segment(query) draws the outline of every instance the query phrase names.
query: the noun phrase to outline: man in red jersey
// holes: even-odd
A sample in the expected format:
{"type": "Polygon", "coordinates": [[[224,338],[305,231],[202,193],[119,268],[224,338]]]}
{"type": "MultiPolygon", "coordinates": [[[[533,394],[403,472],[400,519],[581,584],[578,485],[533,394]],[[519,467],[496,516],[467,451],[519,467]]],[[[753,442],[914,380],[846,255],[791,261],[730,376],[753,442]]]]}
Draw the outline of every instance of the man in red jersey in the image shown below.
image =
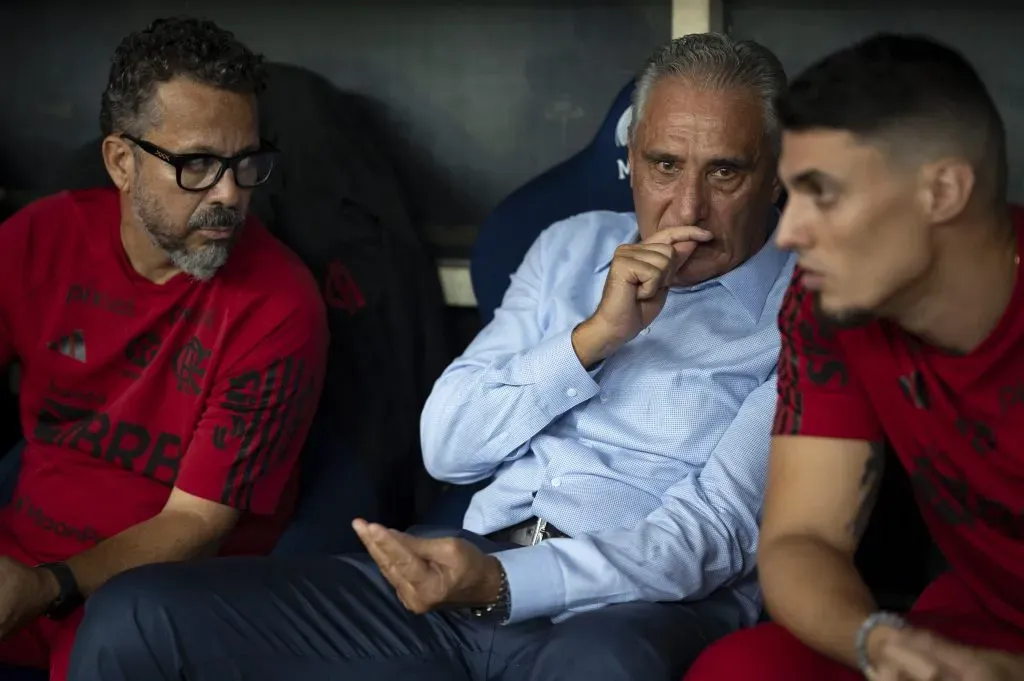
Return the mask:
{"type": "Polygon", "coordinates": [[[176,18],[158,21],[125,39],[116,50],[102,103],[103,159],[116,189],[65,193],[31,204],[0,227],[0,365],[16,359],[22,363],[21,414],[27,441],[14,498],[0,517],[0,662],[51,669],[51,678],[63,679],[82,601],[112,576],[136,566],[212,553],[265,553],[272,547],[292,507],[297,459],[319,399],[327,345],[325,313],[314,281],[301,262],[247,214],[252,188],[268,179],[275,153],[260,143],[255,95],[262,86],[262,59],[212,23],[176,18]]]}
{"type": "Polygon", "coordinates": [[[870,677],[892,681],[1007,681],[1024,678],[1024,292],[1019,269],[1024,212],[1008,206],[1006,142],[1002,121],[982,81],[960,54],[924,38],[880,34],[826,58],[797,78],[779,108],[785,132],[780,174],[791,194],[777,233],[779,245],[798,252],[800,264],[780,314],[782,338],[778,407],[759,551],[759,570],[766,606],[775,623],[740,632],[709,649],[687,676],[688,681],[820,681],[870,677]],[[908,614],[881,613],[854,567],[854,556],[880,480],[885,438],[909,472],[922,513],[951,569],[928,587],[908,614]]]}

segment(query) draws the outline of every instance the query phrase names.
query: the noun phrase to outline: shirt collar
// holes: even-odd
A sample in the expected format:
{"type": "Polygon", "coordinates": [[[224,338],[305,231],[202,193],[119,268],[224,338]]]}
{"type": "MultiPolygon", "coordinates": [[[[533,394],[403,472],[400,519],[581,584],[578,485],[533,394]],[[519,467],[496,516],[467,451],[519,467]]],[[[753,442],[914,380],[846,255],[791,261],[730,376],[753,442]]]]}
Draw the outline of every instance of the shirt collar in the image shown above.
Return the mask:
{"type": "MultiPolygon", "coordinates": [[[[760,319],[767,297],[789,256],[775,246],[773,236],[779,217],[779,211],[773,207],[768,216],[769,238],[758,252],[738,267],[720,276],[689,287],[679,287],[671,289],[672,293],[694,292],[718,285],[722,286],[746,309],[753,319],[760,319]]],[[[608,268],[614,256],[614,247],[599,263],[593,272],[600,273],[608,268]]],[[[634,226],[624,243],[635,243],[639,238],[639,230],[634,216],[634,226]]]]}

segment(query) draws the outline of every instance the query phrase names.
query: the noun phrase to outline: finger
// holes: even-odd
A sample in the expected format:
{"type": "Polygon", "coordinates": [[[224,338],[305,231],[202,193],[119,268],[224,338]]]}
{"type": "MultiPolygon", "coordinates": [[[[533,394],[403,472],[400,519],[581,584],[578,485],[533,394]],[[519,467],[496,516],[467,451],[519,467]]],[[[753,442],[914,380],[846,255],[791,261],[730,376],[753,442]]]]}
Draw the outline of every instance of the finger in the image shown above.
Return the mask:
{"type": "Polygon", "coordinates": [[[942,666],[928,655],[912,649],[904,647],[896,643],[888,643],[881,652],[881,666],[898,672],[898,679],[909,681],[940,681],[942,677],[942,666]]]}
{"type": "Polygon", "coordinates": [[[887,664],[874,667],[874,673],[870,675],[866,675],[869,681],[906,681],[902,677],[900,670],[887,664]]]}
{"type": "Polygon", "coordinates": [[[655,245],[645,246],[631,246],[628,251],[623,252],[619,257],[627,257],[647,263],[655,267],[661,272],[666,274],[670,272],[674,274],[676,255],[672,246],[664,244],[658,244],[656,249],[655,245]]]}
{"type": "Polygon", "coordinates": [[[658,249],[658,252],[664,252],[670,256],[671,264],[667,270],[673,278],[685,264],[689,258],[694,252],[701,242],[694,240],[680,240],[670,244],[664,243],[645,243],[633,245],[632,248],[643,250],[654,249],[658,249]]]}
{"type": "Polygon", "coordinates": [[[420,601],[416,589],[406,581],[402,580],[400,576],[390,577],[385,573],[385,577],[394,589],[396,597],[403,607],[413,613],[420,614],[424,611],[420,605],[420,601]]]}
{"type": "Polygon", "coordinates": [[[417,569],[403,574],[401,584],[396,585],[400,598],[407,609],[417,614],[423,614],[445,603],[451,592],[450,574],[445,573],[460,564],[457,545],[464,545],[473,548],[466,542],[451,538],[418,538],[393,529],[386,530],[395,542],[394,547],[408,552],[410,559],[416,561],[417,569]]]}
{"type": "Polygon", "coordinates": [[[713,236],[711,232],[702,228],[694,226],[677,226],[659,230],[654,234],[639,243],[659,243],[671,245],[680,242],[688,241],[705,242],[712,240],[713,236]]]}
{"type": "Polygon", "coordinates": [[[417,615],[422,615],[427,613],[434,609],[438,604],[424,599],[416,591],[412,591],[403,596],[401,590],[398,590],[399,600],[407,610],[417,615]]]}
{"type": "Polygon", "coordinates": [[[352,528],[360,539],[365,544],[364,538],[368,528],[368,522],[361,518],[355,518],[351,523],[352,528]]]}
{"type": "Polygon", "coordinates": [[[653,297],[663,285],[663,271],[651,264],[628,255],[620,255],[613,263],[613,271],[616,277],[626,283],[637,287],[637,297],[642,300],[653,297]]]}
{"type": "Polygon", "coordinates": [[[880,668],[876,668],[875,674],[866,677],[870,681],[913,681],[911,678],[903,674],[902,670],[888,665],[880,668]]]}
{"type": "Polygon", "coordinates": [[[389,529],[379,524],[369,523],[368,532],[372,538],[377,550],[393,564],[419,568],[425,567],[425,561],[407,545],[405,539],[409,537],[403,533],[389,529]]]}
{"type": "Polygon", "coordinates": [[[365,530],[359,535],[364,546],[371,557],[385,575],[388,576],[393,567],[391,562],[386,554],[380,550],[376,537],[365,530]]]}
{"type": "Polygon", "coordinates": [[[616,250],[616,255],[622,254],[627,255],[631,255],[636,252],[654,252],[663,254],[665,257],[670,259],[675,256],[675,250],[673,244],[659,243],[636,243],[634,244],[626,244],[619,246],[616,250]]]}
{"type": "Polygon", "coordinates": [[[653,244],[637,244],[628,246],[624,254],[649,263],[659,268],[662,273],[659,289],[668,287],[697,245],[697,242],[680,242],[673,245],[657,243],[653,244]]]}
{"type": "Polygon", "coordinates": [[[679,263],[679,267],[681,267],[697,248],[700,243],[693,241],[689,241],[685,242],[678,242],[672,245],[675,260],[679,263]]]}
{"type": "Polygon", "coordinates": [[[431,547],[441,541],[442,539],[416,537],[405,532],[398,530],[389,528],[387,531],[392,538],[396,541],[401,548],[423,559],[429,560],[431,547]]]}
{"type": "Polygon", "coordinates": [[[422,546],[423,555],[432,563],[447,565],[457,561],[468,552],[479,552],[478,548],[466,540],[455,537],[444,537],[432,541],[422,546]]]}
{"type": "Polygon", "coordinates": [[[904,649],[909,650],[933,660],[942,667],[957,670],[964,670],[972,664],[976,656],[974,649],[956,643],[930,632],[917,629],[907,629],[895,633],[892,637],[892,645],[897,645],[904,649]]]}
{"type": "Polygon", "coordinates": [[[415,581],[426,569],[425,563],[421,558],[411,551],[388,529],[376,523],[364,523],[360,526],[353,525],[374,561],[388,577],[399,577],[404,581],[415,581]]]}
{"type": "Polygon", "coordinates": [[[368,523],[364,520],[360,518],[357,518],[352,521],[351,525],[357,536],[361,542],[368,551],[370,550],[370,546],[374,541],[368,530],[368,523]]]}
{"type": "Polygon", "coordinates": [[[403,607],[410,611],[414,611],[413,607],[407,601],[403,593],[403,589],[396,588],[395,590],[396,596],[403,607]]]}
{"type": "Polygon", "coordinates": [[[417,587],[409,578],[407,567],[395,563],[384,553],[379,548],[379,543],[372,539],[366,543],[369,554],[379,568],[382,575],[394,589],[399,601],[409,610],[413,612],[421,611],[415,606],[418,600],[417,595],[417,587]]]}
{"type": "Polygon", "coordinates": [[[379,550],[376,535],[371,529],[371,525],[364,520],[357,518],[352,523],[353,529],[364,546],[377,563],[382,569],[386,566],[381,563],[387,563],[386,555],[379,550]]]}

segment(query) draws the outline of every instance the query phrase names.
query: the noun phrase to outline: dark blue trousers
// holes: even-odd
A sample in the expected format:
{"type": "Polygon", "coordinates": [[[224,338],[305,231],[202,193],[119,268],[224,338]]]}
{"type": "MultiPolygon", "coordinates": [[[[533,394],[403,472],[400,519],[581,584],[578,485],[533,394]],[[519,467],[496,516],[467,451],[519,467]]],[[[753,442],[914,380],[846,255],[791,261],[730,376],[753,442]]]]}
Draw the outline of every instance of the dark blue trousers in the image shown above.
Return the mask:
{"type": "MultiPolygon", "coordinates": [[[[678,681],[704,646],[739,627],[740,609],[731,595],[723,592],[699,603],[615,605],[573,617],[556,625],[544,618],[500,627],[455,610],[416,616],[406,610],[366,554],[331,558],[277,559],[226,558],[186,564],[149,566],[123,574],[90,598],[72,655],[69,681],[449,681],[453,680],[550,681],[678,681]]],[[[506,548],[463,531],[461,535],[489,551],[506,548]]]]}

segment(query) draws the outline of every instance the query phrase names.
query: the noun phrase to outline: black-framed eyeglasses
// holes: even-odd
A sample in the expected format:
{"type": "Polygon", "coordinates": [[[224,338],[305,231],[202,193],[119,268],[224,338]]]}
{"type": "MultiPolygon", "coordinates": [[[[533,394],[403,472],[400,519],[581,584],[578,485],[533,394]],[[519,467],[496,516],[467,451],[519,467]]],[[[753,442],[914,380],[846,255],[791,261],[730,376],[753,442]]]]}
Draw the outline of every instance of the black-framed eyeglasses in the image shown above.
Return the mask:
{"type": "Polygon", "coordinates": [[[122,133],[120,137],[135,144],[138,148],[175,168],[177,183],[183,190],[197,192],[206,190],[216,185],[230,167],[235,184],[244,189],[253,188],[267,181],[273,169],[276,158],[280,152],[270,142],[262,141],[259,149],[241,153],[231,157],[225,157],[208,153],[174,153],[150,142],[122,133]]]}

